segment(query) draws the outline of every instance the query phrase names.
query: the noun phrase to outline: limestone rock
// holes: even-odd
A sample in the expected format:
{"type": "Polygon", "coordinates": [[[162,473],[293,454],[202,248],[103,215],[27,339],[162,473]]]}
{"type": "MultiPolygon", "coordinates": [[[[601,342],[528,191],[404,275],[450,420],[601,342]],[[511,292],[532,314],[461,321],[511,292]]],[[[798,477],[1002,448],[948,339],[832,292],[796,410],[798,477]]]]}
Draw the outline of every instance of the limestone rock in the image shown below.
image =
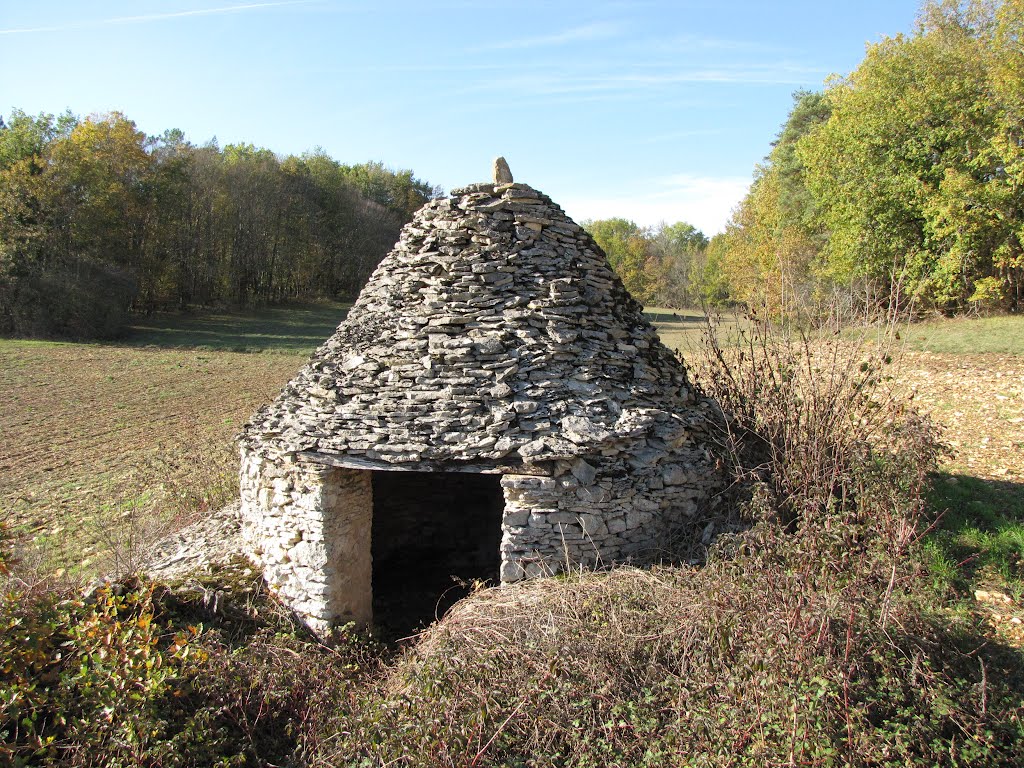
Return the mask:
{"type": "MultiPolygon", "coordinates": [[[[513,179],[503,158],[497,158],[494,182],[453,190],[451,199],[433,200],[418,211],[369,280],[345,320],[276,398],[252,416],[241,436],[241,545],[281,598],[318,632],[337,622],[370,620],[370,519],[386,512],[376,509],[369,475],[394,470],[438,473],[436,483],[449,483],[441,473],[470,472],[498,475],[502,494],[500,579],[505,582],[550,574],[565,568],[662,557],[665,542],[699,517],[719,482],[706,440],[708,417],[720,411],[697,399],[684,366],[661,342],[593,239],[544,194],[513,179]]],[[[170,546],[168,557],[190,559],[170,546]]],[[[413,534],[430,528],[424,518],[413,534]]]]}
{"type": "Polygon", "coordinates": [[[495,186],[513,184],[513,178],[508,163],[502,155],[495,159],[493,173],[495,186]]]}

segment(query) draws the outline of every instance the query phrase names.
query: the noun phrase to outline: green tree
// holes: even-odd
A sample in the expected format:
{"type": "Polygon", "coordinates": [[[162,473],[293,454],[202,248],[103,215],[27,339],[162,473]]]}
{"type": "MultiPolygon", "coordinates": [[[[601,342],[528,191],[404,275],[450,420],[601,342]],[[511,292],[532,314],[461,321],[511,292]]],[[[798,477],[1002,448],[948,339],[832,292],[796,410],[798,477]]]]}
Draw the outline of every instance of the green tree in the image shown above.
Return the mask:
{"type": "Polygon", "coordinates": [[[1024,0],[1005,0],[996,11],[991,40],[989,81],[996,106],[996,125],[992,143],[993,152],[1002,161],[989,181],[992,189],[991,200],[1002,230],[993,250],[993,276],[976,281],[976,299],[985,300],[990,294],[1008,305],[1019,309],[1024,303],[1024,0]]]}
{"type": "Polygon", "coordinates": [[[829,106],[821,93],[801,91],[794,94],[794,105],[764,164],[758,167],[750,190],[732,217],[722,241],[721,261],[733,299],[767,309],[771,314],[790,314],[809,309],[819,291],[819,277],[816,270],[818,255],[824,240],[816,201],[806,183],[807,168],[796,150],[803,138],[829,118],[829,106]]]}
{"type": "Polygon", "coordinates": [[[394,172],[377,163],[345,167],[319,151],[301,156],[278,157],[273,151],[248,144],[194,146],[179,129],[149,138],[120,112],[79,120],[72,115],[32,117],[16,109],[0,126],[0,332],[84,337],[117,334],[132,313],[184,307],[193,304],[251,304],[321,296],[353,297],[396,238],[413,211],[438,191],[407,171],[394,172]]]}
{"type": "Polygon", "coordinates": [[[349,182],[355,185],[364,197],[406,217],[411,217],[425,202],[441,195],[440,189],[414,177],[411,170],[393,171],[380,162],[369,162],[351,166],[340,166],[340,169],[349,182]]]}
{"type": "Polygon", "coordinates": [[[650,236],[650,250],[653,256],[648,261],[650,293],[653,301],[659,306],[690,307],[698,305],[700,300],[692,284],[704,252],[709,242],[707,237],[693,225],[683,222],[679,222],[669,225],[662,223],[650,236]]]}
{"type": "Polygon", "coordinates": [[[139,249],[141,180],[149,160],[142,145],[144,138],[130,121],[117,113],[80,122],[68,119],[55,121],[45,115],[33,120],[17,114],[11,123],[23,129],[20,137],[5,146],[17,146],[22,155],[0,174],[0,329],[34,335],[57,335],[79,337],[115,335],[124,324],[137,285],[131,272],[139,249]]]}
{"type": "Polygon", "coordinates": [[[54,204],[53,214],[61,220],[62,237],[59,246],[64,262],[106,262],[135,270],[140,265],[142,228],[146,203],[144,185],[151,161],[147,138],[133,122],[120,113],[114,112],[107,115],[92,116],[77,125],[65,139],[52,142],[49,148],[46,183],[54,204]]]}
{"type": "Polygon", "coordinates": [[[78,120],[69,111],[55,118],[52,114],[41,113],[34,118],[21,110],[14,108],[6,121],[0,118],[0,170],[8,168],[18,161],[33,157],[42,157],[50,143],[59,137],[65,137],[78,125],[78,120]]]}
{"type": "Polygon", "coordinates": [[[697,305],[704,307],[723,307],[733,302],[732,291],[725,266],[728,249],[728,242],[726,233],[720,233],[711,238],[707,245],[700,253],[698,258],[694,260],[690,275],[690,291],[697,305]]]}
{"type": "MultiPolygon", "coordinates": [[[[1006,170],[1006,144],[1000,145],[1000,126],[1020,125],[993,96],[993,74],[998,71],[993,35],[998,17],[1010,20],[1015,3],[1007,3],[993,16],[993,4],[944,2],[925,5],[915,35],[890,38],[870,47],[863,62],[849,77],[832,84],[827,93],[832,117],[800,143],[798,154],[808,168],[808,185],[819,204],[829,237],[825,252],[827,273],[838,282],[864,285],[865,297],[890,306],[909,294],[947,311],[961,310],[980,293],[1006,299],[1018,292],[1020,242],[1013,223],[1020,221],[1021,201],[1006,170]]],[[[1020,56],[1019,45],[1013,55],[1001,57],[1011,63],[1020,56]]]]}
{"type": "Polygon", "coordinates": [[[650,263],[653,259],[649,232],[632,221],[621,218],[608,219],[584,222],[583,226],[607,255],[610,264],[622,280],[628,291],[641,303],[649,303],[653,299],[651,282],[653,273],[650,263]]]}

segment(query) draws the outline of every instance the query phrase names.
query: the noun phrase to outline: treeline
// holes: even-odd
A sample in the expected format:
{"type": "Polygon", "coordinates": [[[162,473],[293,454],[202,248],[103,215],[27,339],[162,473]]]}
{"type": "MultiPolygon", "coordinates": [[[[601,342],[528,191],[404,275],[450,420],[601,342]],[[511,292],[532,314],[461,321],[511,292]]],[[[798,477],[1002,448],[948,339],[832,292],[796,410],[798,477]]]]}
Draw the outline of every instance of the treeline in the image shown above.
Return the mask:
{"type": "Polygon", "coordinates": [[[767,307],[774,313],[796,313],[826,302],[844,301],[855,311],[916,307],[954,313],[973,308],[1021,310],[1024,260],[1024,0],[949,2],[926,3],[913,35],[889,38],[869,47],[863,63],[847,77],[830,82],[823,93],[798,92],[788,120],[724,234],[715,238],[709,249],[729,298],[767,307]]]}
{"type": "Polygon", "coordinates": [[[376,162],[352,166],[339,163],[319,150],[298,156],[283,156],[246,144],[191,144],[179,129],[148,137],[120,112],[80,119],[71,114],[31,116],[16,109],[0,126],[0,332],[34,336],[107,337],[120,333],[131,314],[212,305],[240,306],[294,299],[354,296],[417,208],[441,192],[413,176],[412,171],[393,171],[376,162]]]}
{"type": "Polygon", "coordinates": [[[687,223],[662,224],[652,228],[639,226],[635,222],[620,218],[584,222],[583,226],[606,253],[612,266],[632,295],[645,305],[679,308],[726,302],[728,298],[714,251],[709,249],[709,240],[701,231],[687,223]]]}

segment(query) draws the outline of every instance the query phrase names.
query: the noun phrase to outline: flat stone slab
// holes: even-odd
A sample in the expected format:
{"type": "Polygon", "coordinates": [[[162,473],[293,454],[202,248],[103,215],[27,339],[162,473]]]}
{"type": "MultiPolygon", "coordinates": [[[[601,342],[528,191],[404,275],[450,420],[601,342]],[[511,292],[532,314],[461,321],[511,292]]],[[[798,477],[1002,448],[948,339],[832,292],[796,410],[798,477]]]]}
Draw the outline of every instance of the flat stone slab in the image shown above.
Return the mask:
{"type": "Polygon", "coordinates": [[[151,578],[161,580],[179,578],[192,573],[210,570],[213,566],[226,564],[244,552],[241,536],[241,501],[237,500],[162,539],[155,544],[144,571],[151,578]]]}

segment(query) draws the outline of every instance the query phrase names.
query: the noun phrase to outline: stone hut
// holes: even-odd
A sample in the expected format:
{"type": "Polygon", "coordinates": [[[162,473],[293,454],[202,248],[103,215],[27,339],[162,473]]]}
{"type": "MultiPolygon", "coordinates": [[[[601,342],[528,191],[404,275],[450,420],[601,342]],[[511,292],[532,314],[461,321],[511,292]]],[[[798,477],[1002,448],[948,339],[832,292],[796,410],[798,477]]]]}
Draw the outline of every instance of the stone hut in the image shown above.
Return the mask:
{"type": "Polygon", "coordinates": [[[274,401],[257,412],[241,434],[242,540],[271,587],[315,630],[340,622],[371,623],[376,602],[401,596],[403,586],[453,574],[508,583],[565,569],[656,559],[673,529],[693,523],[715,484],[713,460],[704,438],[709,406],[696,399],[683,366],[661,342],[595,242],[545,195],[525,184],[473,184],[424,205],[377,268],[346,319],[274,401]]]}

